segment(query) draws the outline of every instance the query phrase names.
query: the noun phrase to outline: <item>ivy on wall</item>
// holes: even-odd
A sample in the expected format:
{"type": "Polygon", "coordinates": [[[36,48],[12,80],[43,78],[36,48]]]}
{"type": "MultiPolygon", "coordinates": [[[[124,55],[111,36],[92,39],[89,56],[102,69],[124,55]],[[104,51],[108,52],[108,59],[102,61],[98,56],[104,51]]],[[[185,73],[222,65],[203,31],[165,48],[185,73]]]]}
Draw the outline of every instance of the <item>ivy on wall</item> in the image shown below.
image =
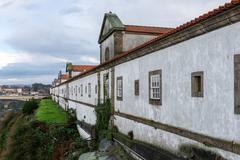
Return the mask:
{"type": "Polygon", "coordinates": [[[98,140],[99,141],[104,138],[111,138],[111,132],[108,127],[109,125],[109,123],[111,115],[111,104],[110,99],[108,99],[102,104],[100,104],[95,108],[97,120],[96,125],[97,138],[98,140]]]}

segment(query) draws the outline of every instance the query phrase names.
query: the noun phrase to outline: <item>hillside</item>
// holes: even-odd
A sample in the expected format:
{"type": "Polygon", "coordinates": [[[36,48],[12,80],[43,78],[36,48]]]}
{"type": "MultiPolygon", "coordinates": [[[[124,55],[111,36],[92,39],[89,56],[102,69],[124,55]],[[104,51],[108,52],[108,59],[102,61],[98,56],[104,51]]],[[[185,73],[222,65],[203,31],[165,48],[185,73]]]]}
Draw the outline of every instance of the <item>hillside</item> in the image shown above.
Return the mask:
{"type": "MultiPolygon", "coordinates": [[[[82,139],[79,134],[76,125],[76,118],[71,116],[68,112],[63,111],[56,103],[49,99],[44,99],[39,102],[35,100],[26,103],[23,108],[22,112],[8,112],[0,123],[0,160],[79,160],[96,160],[100,159],[105,160],[132,160],[121,147],[104,137],[107,132],[103,130],[99,131],[99,134],[102,138],[92,143],[88,143],[88,141],[82,139]]],[[[98,114],[102,113],[106,114],[104,110],[100,109],[98,114]]],[[[99,129],[103,125],[99,122],[99,129]]],[[[99,116],[103,118],[106,116],[99,116]]]]}
{"type": "Polygon", "coordinates": [[[46,108],[45,104],[52,103],[51,100],[44,100],[40,102],[40,106],[38,110],[32,114],[24,114],[20,112],[16,113],[10,112],[5,115],[3,121],[0,122],[0,160],[54,160],[67,159],[71,160],[78,159],[80,154],[89,151],[88,146],[86,141],[82,140],[78,133],[75,123],[75,120],[64,112],[52,104],[52,108],[54,108],[55,112],[49,112],[52,116],[43,120],[38,116],[34,113],[38,113],[46,108]],[[64,118],[58,118],[64,115],[64,118]]]}

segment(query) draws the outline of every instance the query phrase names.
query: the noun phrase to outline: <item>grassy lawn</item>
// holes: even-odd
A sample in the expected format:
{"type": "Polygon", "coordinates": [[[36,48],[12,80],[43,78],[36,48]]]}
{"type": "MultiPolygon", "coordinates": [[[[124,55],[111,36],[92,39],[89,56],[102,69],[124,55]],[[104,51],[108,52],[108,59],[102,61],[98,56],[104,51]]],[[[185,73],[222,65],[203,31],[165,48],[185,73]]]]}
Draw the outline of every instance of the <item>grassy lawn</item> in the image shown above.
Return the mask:
{"type": "Polygon", "coordinates": [[[61,110],[56,103],[49,99],[45,99],[41,100],[39,107],[37,110],[36,115],[37,120],[48,123],[58,123],[63,124],[67,123],[67,113],[61,110]]]}

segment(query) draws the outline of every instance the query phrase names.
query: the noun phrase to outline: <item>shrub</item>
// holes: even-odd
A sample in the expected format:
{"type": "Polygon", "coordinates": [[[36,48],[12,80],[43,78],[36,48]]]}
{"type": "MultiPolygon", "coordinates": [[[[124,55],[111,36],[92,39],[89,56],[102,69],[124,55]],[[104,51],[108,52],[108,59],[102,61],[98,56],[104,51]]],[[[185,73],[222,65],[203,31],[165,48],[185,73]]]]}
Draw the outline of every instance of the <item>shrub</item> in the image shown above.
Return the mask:
{"type": "Polygon", "coordinates": [[[108,130],[109,122],[111,115],[111,104],[109,98],[104,104],[100,104],[96,107],[95,111],[96,110],[97,121],[96,122],[96,128],[98,136],[98,141],[99,141],[104,138],[111,138],[111,131],[108,130]]]}
{"type": "Polygon", "coordinates": [[[30,99],[32,100],[25,102],[25,103],[22,110],[23,112],[23,113],[27,114],[31,114],[37,109],[39,105],[38,106],[38,101],[34,99],[30,99]]]}
{"type": "Polygon", "coordinates": [[[10,129],[14,123],[16,119],[17,114],[13,113],[14,112],[10,112],[8,113],[7,113],[3,121],[1,122],[0,127],[0,150],[3,149],[5,149],[6,143],[8,137],[8,133],[10,129]]]}
{"type": "Polygon", "coordinates": [[[51,137],[47,134],[41,131],[41,129],[33,126],[31,123],[25,122],[23,124],[19,124],[18,128],[15,130],[12,139],[12,143],[9,154],[7,155],[7,159],[16,160],[50,160],[53,150],[52,137],[51,137]]]}
{"type": "Polygon", "coordinates": [[[43,98],[41,99],[52,99],[52,97],[50,96],[48,96],[43,98]]]}
{"type": "Polygon", "coordinates": [[[4,160],[58,160],[62,159],[71,160],[77,160],[81,154],[89,151],[88,142],[80,137],[75,122],[75,117],[69,120],[67,124],[52,124],[44,123],[34,119],[34,117],[31,113],[39,106],[36,100],[32,99],[32,100],[25,103],[23,112],[27,114],[11,114],[7,115],[5,119],[0,126],[0,152],[5,150],[7,154],[2,156],[0,153],[0,160],[5,156],[4,160]],[[6,146],[6,139],[11,143],[6,146]],[[11,127],[11,131],[7,128],[11,127]],[[13,122],[15,127],[12,127],[13,122]],[[1,128],[2,125],[5,129],[1,128]],[[3,147],[5,146],[8,148],[3,147]]]}

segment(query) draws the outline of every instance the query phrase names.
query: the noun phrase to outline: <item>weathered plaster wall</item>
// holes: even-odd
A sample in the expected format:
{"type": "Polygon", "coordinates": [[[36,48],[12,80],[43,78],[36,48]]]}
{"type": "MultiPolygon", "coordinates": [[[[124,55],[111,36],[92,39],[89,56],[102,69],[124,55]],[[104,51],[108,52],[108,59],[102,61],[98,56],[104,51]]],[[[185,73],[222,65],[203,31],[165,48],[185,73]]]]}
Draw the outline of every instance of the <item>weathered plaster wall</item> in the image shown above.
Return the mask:
{"type": "Polygon", "coordinates": [[[79,72],[74,72],[73,70],[72,75],[73,77],[79,75],[81,73],[79,72]]]}
{"type": "Polygon", "coordinates": [[[90,104],[95,105],[97,104],[97,100],[98,96],[96,92],[95,94],[95,87],[98,83],[97,74],[98,73],[79,79],[75,81],[70,82],[69,85],[70,90],[69,99],[79,101],[90,104]],[[89,94],[88,83],[92,84],[91,85],[91,95],[89,98],[89,94]],[[81,85],[83,85],[83,93],[81,97],[81,94],[81,85]],[[87,88],[87,92],[85,92],[86,90],[86,86],[87,88]]]}
{"type": "MultiPolygon", "coordinates": [[[[181,127],[195,132],[232,141],[240,141],[240,115],[234,114],[234,95],[233,54],[240,54],[240,33],[235,31],[240,31],[240,22],[229,26],[225,27],[201,36],[189,40],[134,60],[116,66],[115,71],[115,78],[119,76],[123,76],[123,101],[118,101],[115,97],[115,110],[132,115],[154,120],[174,126],[181,127]],[[149,104],[148,81],[148,73],[153,70],[162,69],[162,106],[154,106],[149,104]],[[191,97],[191,72],[204,71],[204,98],[195,98],[191,97]],[[140,85],[140,96],[134,96],[134,80],[139,79],[140,85]]],[[[180,140],[176,137],[158,136],[160,130],[153,130],[146,128],[144,130],[144,124],[130,122],[119,118],[115,122],[124,133],[134,130],[134,135],[139,139],[148,142],[156,141],[159,145],[163,141],[174,144],[180,142],[185,144],[185,140],[180,140]]]]}
{"type": "Polygon", "coordinates": [[[106,49],[108,46],[109,50],[109,59],[112,59],[114,56],[114,36],[112,33],[108,38],[101,43],[101,48],[102,58],[102,62],[105,62],[105,55],[106,49]]]}
{"type": "Polygon", "coordinates": [[[239,155],[233,153],[210,147],[208,147],[202,144],[187,138],[182,137],[162,130],[156,129],[147,125],[142,124],[117,116],[115,116],[115,123],[121,131],[124,134],[128,135],[129,130],[134,132],[134,139],[136,139],[158,146],[175,154],[180,156],[180,155],[184,156],[183,152],[178,151],[182,145],[199,146],[197,147],[203,148],[209,151],[212,151],[221,155],[229,160],[238,160],[240,157],[239,155]]]}
{"type": "MultiPolygon", "coordinates": [[[[70,90],[73,90],[73,94],[72,95],[70,91],[68,103],[69,103],[69,108],[73,108],[77,110],[76,111],[77,118],[79,121],[83,121],[87,123],[87,124],[94,125],[96,124],[96,116],[94,107],[88,105],[97,105],[98,99],[98,88],[96,93],[95,87],[99,84],[98,83],[97,73],[86,77],[84,77],[75,81],[70,82],[69,85],[70,90]],[[91,85],[91,91],[90,95],[92,96],[89,96],[89,82],[91,85]],[[81,84],[83,87],[83,92],[81,96],[81,93],[81,84]],[[75,87],[75,91],[74,93],[74,89],[75,87]]],[[[88,138],[89,136],[79,125],[79,133],[84,137],[88,138]]]]}
{"type": "Polygon", "coordinates": [[[143,34],[136,34],[123,32],[123,52],[127,51],[136,47],[158,36],[143,34]]]}
{"type": "Polygon", "coordinates": [[[59,98],[59,103],[60,107],[62,107],[65,111],[66,107],[66,103],[64,98],[60,97],[59,98]]]}
{"type": "Polygon", "coordinates": [[[96,116],[95,109],[92,107],[91,107],[77,103],[73,104],[75,102],[69,101],[70,106],[71,105],[74,105],[76,108],[77,119],[80,121],[84,121],[89,124],[94,125],[96,124],[96,116]]]}
{"type": "Polygon", "coordinates": [[[64,84],[58,87],[59,89],[59,96],[62,97],[66,97],[66,84],[64,84]]]}

